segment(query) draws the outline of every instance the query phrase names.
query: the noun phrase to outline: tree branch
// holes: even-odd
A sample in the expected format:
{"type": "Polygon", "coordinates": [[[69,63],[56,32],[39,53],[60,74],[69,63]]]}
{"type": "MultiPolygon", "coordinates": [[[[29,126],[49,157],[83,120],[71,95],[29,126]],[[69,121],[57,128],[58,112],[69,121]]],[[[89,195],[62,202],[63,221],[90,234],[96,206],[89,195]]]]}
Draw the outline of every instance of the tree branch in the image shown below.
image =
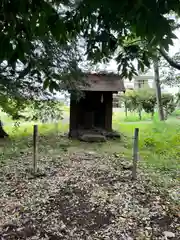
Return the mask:
{"type": "Polygon", "coordinates": [[[160,53],[169,64],[171,66],[174,68],[178,69],[179,71],[180,69],[180,64],[173,60],[167,53],[164,49],[164,48],[161,47],[158,49],[160,53]]]}
{"type": "Polygon", "coordinates": [[[178,30],[176,29],[180,28],[180,24],[177,24],[171,28],[174,30],[178,30]]]}

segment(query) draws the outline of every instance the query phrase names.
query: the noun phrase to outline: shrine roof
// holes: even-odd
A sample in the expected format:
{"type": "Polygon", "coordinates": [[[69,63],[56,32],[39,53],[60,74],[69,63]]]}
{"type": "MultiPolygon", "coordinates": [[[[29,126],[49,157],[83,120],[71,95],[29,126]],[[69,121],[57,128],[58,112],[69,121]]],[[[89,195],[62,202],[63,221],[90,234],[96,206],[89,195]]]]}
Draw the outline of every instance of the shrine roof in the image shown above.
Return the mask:
{"type": "Polygon", "coordinates": [[[86,83],[84,86],[84,84],[80,86],[80,89],[84,91],[108,91],[110,92],[125,91],[124,83],[122,79],[121,79],[119,75],[115,74],[94,73],[90,73],[85,75],[84,79],[86,83]]]}

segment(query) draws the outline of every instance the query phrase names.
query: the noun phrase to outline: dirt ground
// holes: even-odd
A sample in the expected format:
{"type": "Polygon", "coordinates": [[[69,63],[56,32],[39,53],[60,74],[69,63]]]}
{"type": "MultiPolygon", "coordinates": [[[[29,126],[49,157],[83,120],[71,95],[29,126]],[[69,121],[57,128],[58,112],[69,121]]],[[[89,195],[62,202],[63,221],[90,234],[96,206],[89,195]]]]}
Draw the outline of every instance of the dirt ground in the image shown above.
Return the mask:
{"type": "Polygon", "coordinates": [[[129,167],[129,160],[122,155],[109,154],[90,151],[84,146],[78,150],[64,147],[63,151],[57,149],[40,149],[39,160],[39,165],[41,168],[41,173],[38,177],[33,178],[29,171],[29,164],[32,160],[31,154],[27,151],[20,152],[21,157],[12,156],[11,161],[2,165],[0,171],[0,192],[1,196],[0,203],[0,240],[7,240],[24,239],[35,240],[46,240],[44,239],[55,240],[65,239],[74,240],[141,240],[172,239],[176,240],[180,239],[180,221],[177,206],[172,204],[166,194],[157,187],[153,185],[148,175],[140,171],[138,173],[138,181],[131,181],[131,170],[129,167]]]}

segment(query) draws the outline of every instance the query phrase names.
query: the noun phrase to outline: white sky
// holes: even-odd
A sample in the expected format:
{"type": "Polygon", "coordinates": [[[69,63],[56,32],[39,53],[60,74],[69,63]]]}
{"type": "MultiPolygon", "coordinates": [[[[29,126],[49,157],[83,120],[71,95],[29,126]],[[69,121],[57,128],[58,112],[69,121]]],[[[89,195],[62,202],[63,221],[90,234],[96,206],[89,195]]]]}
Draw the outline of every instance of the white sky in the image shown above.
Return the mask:
{"type": "Polygon", "coordinates": [[[170,47],[170,49],[169,53],[171,56],[175,54],[176,52],[180,51],[180,30],[176,30],[178,31],[175,31],[175,36],[176,34],[177,38],[178,39],[174,40],[174,45],[170,47]]]}

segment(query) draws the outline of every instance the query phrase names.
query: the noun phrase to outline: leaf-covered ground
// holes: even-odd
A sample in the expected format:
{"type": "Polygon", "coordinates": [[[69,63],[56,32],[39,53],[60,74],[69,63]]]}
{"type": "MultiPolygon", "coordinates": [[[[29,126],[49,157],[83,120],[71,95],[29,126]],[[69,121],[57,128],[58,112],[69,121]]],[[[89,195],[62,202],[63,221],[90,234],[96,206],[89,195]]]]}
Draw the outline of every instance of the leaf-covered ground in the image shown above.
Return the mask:
{"type": "Polygon", "coordinates": [[[34,179],[29,171],[32,160],[31,145],[27,142],[21,151],[16,149],[16,143],[13,147],[12,151],[8,150],[7,146],[1,147],[1,152],[4,148],[4,156],[8,157],[7,161],[1,162],[0,175],[0,240],[29,239],[37,239],[41,240],[45,239],[56,240],[64,239],[91,240],[101,239],[108,240],[131,240],[180,239],[180,222],[178,205],[170,201],[169,197],[159,188],[154,186],[147,174],[139,171],[137,181],[131,181],[131,172],[128,168],[129,164],[129,159],[120,154],[116,155],[111,152],[105,153],[98,151],[89,150],[88,145],[84,144],[75,147],[71,147],[70,143],[60,144],[56,144],[55,141],[48,145],[44,139],[39,149],[39,158],[38,163],[42,174],[34,179]]]}

